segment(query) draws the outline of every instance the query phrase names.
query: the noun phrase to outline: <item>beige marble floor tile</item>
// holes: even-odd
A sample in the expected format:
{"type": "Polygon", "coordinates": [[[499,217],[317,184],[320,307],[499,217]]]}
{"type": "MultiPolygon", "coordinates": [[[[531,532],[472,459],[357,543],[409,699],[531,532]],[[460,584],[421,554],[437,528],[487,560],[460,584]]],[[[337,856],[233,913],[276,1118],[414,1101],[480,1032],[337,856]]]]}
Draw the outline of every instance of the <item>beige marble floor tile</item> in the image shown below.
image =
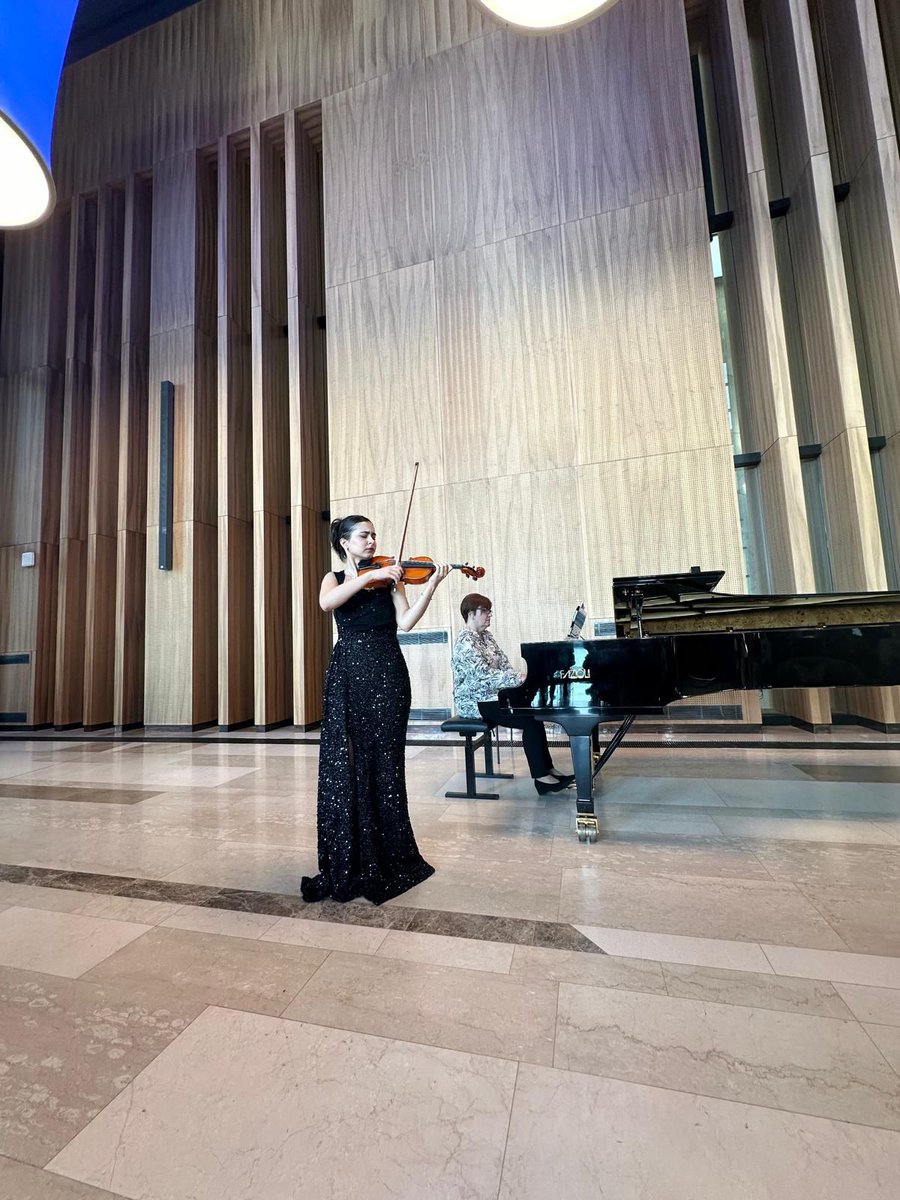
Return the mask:
{"type": "Polygon", "coordinates": [[[519,1070],[499,1200],[545,1200],[554,1196],[619,1200],[845,1200],[849,1196],[867,1200],[894,1200],[900,1192],[900,1136],[894,1132],[623,1082],[522,1064],[519,1070]]]}
{"type": "MultiPolygon", "coordinates": [[[[0,1078],[0,1153],[42,1166],[100,1111],[141,1070],[198,1015],[203,1005],[182,1002],[158,991],[138,998],[125,989],[0,967],[0,1043],[3,1068],[0,1078]]],[[[17,1193],[4,1191],[0,1172],[0,1195],[18,1200],[17,1193]]]]}
{"type": "Polygon", "coordinates": [[[103,763],[92,762],[78,763],[63,761],[16,777],[24,782],[37,783],[98,784],[115,787],[185,788],[195,786],[215,787],[220,784],[246,778],[254,772],[249,768],[236,768],[225,766],[191,766],[189,762],[167,764],[159,763],[113,760],[103,763]]]}
{"type": "Polygon", "coordinates": [[[310,844],[305,854],[294,850],[285,851],[266,846],[228,842],[219,843],[215,850],[172,870],[165,876],[166,880],[203,884],[219,887],[270,891],[284,893],[299,894],[301,876],[316,874],[316,854],[312,834],[310,844]]]}
{"type": "Polygon", "coordinates": [[[727,836],[767,841],[772,840],[800,841],[806,843],[822,842],[848,844],[887,845],[898,846],[897,837],[883,827],[864,820],[812,819],[802,816],[793,819],[746,815],[726,811],[713,813],[710,820],[727,836]]]}
{"type": "Polygon", "coordinates": [[[751,880],[673,876],[640,877],[583,867],[563,870],[558,920],[581,924],[728,940],[763,941],[844,950],[844,943],[818,911],[793,885],[751,880]]]}
{"type": "Polygon", "coordinates": [[[181,909],[179,904],[116,896],[82,894],[85,898],[84,905],[77,910],[84,915],[117,920],[136,921],[150,926],[161,924],[181,909]]]}
{"type": "Polygon", "coordinates": [[[160,879],[180,866],[209,853],[209,845],[198,839],[158,836],[120,831],[97,831],[62,829],[46,829],[30,821],[26,826],[13,830],[6,827],[3,831],[4,861],[59,870],[74,870],[91,873],[128,875],[160,879]]]}
{"type": "Polygon", "coordinates": [[[801,886],[846,886],[868,888],[882,887],[900,890],[900,847],[828,844],[760,843],[753,843],[753,853],[774,879],[796,883],[801,886]]]}
{"type": "Polygon", "coordinates": [[[359,956],[334,952],[284,1012],[285,1017],[340,1028],[523,1061],[551,1063],[557,992],[556,984],[524,982],[482,972],[369,956],[359,956]]]}
{"type": "Polygon", "coordinates": [[[666,988],[660,964],[655,962],[530,946],[515,946],[510,972],[511,977],[536,982],[568,982],[608,988],[653,992],[666,994],[666,988]]]}
{"type": "Polygon", "coordinates": [[[854,1015],[831,983],[769,974],[668,963],[663,962],[662,970],[669,995],[679,997],[811,1015],[852,1019],[854,1015]]]}
{"type": "Polygon", "coordinates": [[[643,1083],[893,1129],[900,1129],[900,1079],[887,1066],[857,1022],[653,995],[560,984],[559,1009],[554,1066],[643,1083]]]}
{"type": "Polygon", "coordinates": [[[583,925],[576,928],[608,954],[629,958],[642,959],[737,970],[772,973],[772,969],[759,946],[749,942],[642,932],[583,925]]]}
{"type": "Polygon", "coordinates": [[[369,927],[317,920],[306,920],[302,918],[283,917],[275,919],[274,924],[262,936],[262,940],[294,945],[317,947],[326,950],[343,950],[351,953],[374,954],[384,940],[388,930],[383,928],[369,927]]]}
{"type": "Polygon", "coordinates": [[[274,916],[226,910],[189,905],[184,905],[162,923],[164,927],[252,939],[258,939],[277,922],[278,918],[274,916]]]}
{"type": "Polygon", "coordinates": [[[235,937],[156,927],[139,942],[113,955],[84,977],[102,982],[114,982],[124,987],[166,984],[171,988],[173,996],[185,995],[209,1004],[268,1014],[280,1014],[327,957],[327,951],[235,937]]]}
{"type": "Polygon", "coordinates": [[[900,1075],[900,1029],[896,1026],[888,1026],[870,1023],[866,1023],[864,1027],[883,1055],[896,1072],[900,1075]]]}
{"type": "Polygon", "coordinates": [[[378,956],[414,962],[435,964],[466,969],[508,974],[513,955],[513,946],[508,944],[425,933],[390,930],[377,951],[378,956]]]}
{"type": "Polygon", "coordinates": [[[827,980],[836,983],[848,983],[895,989],[900,989],[900,958],[844,952],[835,952],[763,943],[762,949],[777,974],[827,980]]]}
{"type": "Polygon", "coordinates": [[[838,812],[894,813],[900,810],[896,785],[882,784],[865,784],[787,781],[743,780],[723,778],[712,778],[707,781],[728,807],[745,808],[773,808],[825,813],[838,812]]]}
{"type": "Polygon", "coordinates": [[[114,921],[70,913],[11,907],[0,913],[0,965],[74,978],[79,976],[148,931],[150,926],[133,922],[114,921]]]}
{"type": "Polygon", "coordinates": [[[834,986],[853,1014],[858,1020],[883,1025],[900,1026],[900,980],[895,988],[869,986],[837,982],[834,986]]]}
{"type": "Polygon", "coordinates": [[[848,948],[856,953],[900,956],[900,888],[863,888],[799,884],[800,890],[836,931],[848,948]]]}
{"type": "Polygon", "coordinates": [[[82,908],[94,895],[28,884],[12,884],[0,881],[0,900],[7,906],[16,906],[62,912],[71,912],[82,908]]]}
{"type": "Polygon", "coordinates": [[[456,1200],[497,1195],[515,1076],[515,1065],[493,1059],[211,1008],[53,1161],[51,1170],[131,1196],[159,1200],[320,1200],[324,1197],[364,1197],[368,1200],[456,1200]]]}
{"type": "Polygon", "coordinates": [[[603,802],[617,805],[632,804],[668,806],[673,805],[691,807],[724,807],[724,801],[704,779],[696,778],[646,776],[642,777],[624,776],[614,776],[602,782],[599,790],[603,802]]]}
{"type": "Polygon", "coordinates": [[[671,836],[601,841],[594,844],[584,844],[567,834],[554,837],[550,863],[562,867],[589,867],[635,875],[693,875],[728,878],[770,880],[771,875],[753,852],[738,842],[731,843],[719,835],[709,839],[671,836]]]}
{"type": "Polygon", "coordinates": [[[653,837],[715,838],[723,835],[712,814],[699,809],[692,812],[682,809],[674,811],[663,808],[651,811],[636,808],[629,812],[624,806],[615,811],[607,811],[601,803],[598,808],[601,838],[609,837],[615,839],[633,838],[641,835],[653,837]]]}
{"type": "Polygon", "coordinates": [[[0,1156],[0,1196],[15,1200],[126,1200],[108,1191],[97,1189],[90,1186],[5,1157],[0,1156]]]}
{"type": "Polygon", "coordinates": [[[447,861],[436,874],[390,903],[408,907],[434,908],[444,911],[515,917],[533,920],[557,921],[559,901],[560,871],[550,866],[472,862],[460,863],[447,861]]]}

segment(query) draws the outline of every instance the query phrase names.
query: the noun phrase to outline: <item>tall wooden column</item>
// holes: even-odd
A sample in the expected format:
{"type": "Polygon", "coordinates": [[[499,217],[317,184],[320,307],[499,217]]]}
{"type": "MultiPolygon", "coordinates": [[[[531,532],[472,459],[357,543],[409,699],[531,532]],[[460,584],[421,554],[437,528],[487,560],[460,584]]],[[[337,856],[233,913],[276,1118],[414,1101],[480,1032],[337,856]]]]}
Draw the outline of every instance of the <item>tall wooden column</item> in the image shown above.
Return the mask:
{"type": "MultiPolygon", "coordinates": [[[[753,84],[749,42],[742,0],[728,0],[709,9],[711,53],[725,187],[735,223],[719,240],[728,265],[724,279],[740,424],[746,448],[762,452],[759,473],[771,589],[796,594],[816,591],[806,516],[784,324],[769,206],[770,189],[766,174],[753,84]]],[[[782,693],[772,698],[779,708],[813,725],[829,723],[832,714],[827,690],[782,693]]]]}
{"type": "Polygon", "coordinates": [[[114,723],[122,729],[143,723],[144,699],[144,657],[147,538],[147,420],[151,215],[151,184],[132,175],[126,187],[122,303],[121,384],[119,422],[114,707],[114,723]]]}
{"type": "Polygon", "coordinates": [[[250,266],[250,225],[249,152],[237,147],[233,138],[222,138],[219,143],[218,204],[218,582],[218,721],[226,729],[253,720],[253,522],[251,449],[250,266]]]}
{"type": "Polygon", "coordinates": [[[160,163],[154,172],[150,317],[146,639],[145,652],[145,724],[195,728],[216,718],[216,596],[215,197],[210,166],[193,150],[160,163]],[[158,569],[160,462],[160,386],[164,380],[175,384],[173,570],[158,569]]]}
{"type": "Polygon", "coordinates": [[[6,233],[2,306],[5,319],[0,324],[0,655],[12,657],[0,662],[0,713],[38,727],[52,722],[54,697],[62,413],[68,288],[69,213],[60,207],[51,221],[37,229],[6,233]],[[33,552],[35,566],[23,567],[22,553],[33,552]]]}
{"type": "MultiPolygon", "coordinates": [[[[862,393],[835,200],[833,176],[806,0],[764,0],[762,7],[784,193],[792,200],[787,220],[798,305],[798,313],[816,435],[822,446],[821,466],[832,551],[833,583],[838,590],[881,590],[886,581],[862,393]]],[[[888,692],[852,692],[852,700],[859,711],[878,721],[894,722],[896,709],[888,692]]]]}
{"type": "Polygon", "coordinates": [[[321,516],[328,506],[327,456],[327,414],[325,388],[324,333],[318,326],[318,316],[324,312],[324,276],[321,201],[321,162],[296,113],[285,116],[285,144],[287,259],[287,291],[289,346],[290,457],[293,686],[294,724],[305,728],[321,719],[322,686],[329,645],[330,625],[318,606],[319,581],[329,568],[327,526],[321,516]]]}
{"type": "Polygon", "coordinates": [[[290,632],[289,469],[287,382],[287,305],[284,178],[276,141],[279,131],[264,130],[257,124],[251,131],[251,276],[254,604],[255,656],[254,664],[255,722],[262,729],[287,721],[291,715],[290,663],[291,659],[290,632]]]}
{"type": "Polygon", "coordinates": [[[54,720],[57,727],[68,728],[80,725],[83,721],[87,543],[89,445],[95,287],[97,220],[97,198],[81,196],[72,201],[63,421],[59,556],[59,592],[57,623],[54,720]]]}
{"type": "Polygon", "coordinates": [[[96,288],[92,363],[88,492],[88,516],[84,694],[84,726],[91,729],[112,724],[114,715],[115,608],[117,541],[117,473],[114,468],[119,450],[119,407],[120,403],[124,210],[124,195],[121,190],[105,186],[98,197],[96,288]]]}

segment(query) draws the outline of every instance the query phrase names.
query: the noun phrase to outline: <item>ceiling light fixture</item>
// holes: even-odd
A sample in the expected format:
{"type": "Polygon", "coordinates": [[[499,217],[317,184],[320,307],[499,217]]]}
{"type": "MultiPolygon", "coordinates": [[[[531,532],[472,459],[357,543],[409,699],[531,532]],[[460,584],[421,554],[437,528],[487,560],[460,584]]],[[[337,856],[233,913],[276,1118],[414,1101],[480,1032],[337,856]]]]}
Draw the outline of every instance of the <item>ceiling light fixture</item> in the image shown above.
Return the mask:
{"type": "Polygon", "coordinates": [[[78,0],[0,0],[0,228],[21,228],[39,223],[49,215],[55,204],[56,194],[50,170],[50,150],[54,115],[60,75],[78,0]]]}
{"type": "Polygon", "coordinates": [[[612,7],[619,0],[474,0],[477,4],[495,18],[499,19],[511,28],[525,32],[548,32],[571,28],[593,19],[603,11],[612,7]]]}

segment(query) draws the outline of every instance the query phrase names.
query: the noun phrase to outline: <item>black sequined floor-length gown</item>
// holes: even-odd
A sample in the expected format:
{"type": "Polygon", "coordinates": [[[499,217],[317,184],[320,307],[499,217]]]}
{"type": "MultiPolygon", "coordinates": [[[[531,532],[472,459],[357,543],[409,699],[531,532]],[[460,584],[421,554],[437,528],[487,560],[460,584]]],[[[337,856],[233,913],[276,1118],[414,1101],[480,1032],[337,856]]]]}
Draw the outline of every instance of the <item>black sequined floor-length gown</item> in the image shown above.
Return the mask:
{"type": "MultiPolygon", "coordinates": [[[[345,902],[361,896],[378,905],[400,894],[432,875],[434,869],[420,855],[409,819],[405,775],[405,745],[410,706],[409,675],[397,639],[396,616],[390,588],[364,589],[334,611],[339,635],[326,671],[319,760],[318,799],[318,877],[301,879],[303,899],[314,902],[329,897],[345,902]]],[[[344,572],[335,573],[339,585],[345,581],[344,572]]]]}

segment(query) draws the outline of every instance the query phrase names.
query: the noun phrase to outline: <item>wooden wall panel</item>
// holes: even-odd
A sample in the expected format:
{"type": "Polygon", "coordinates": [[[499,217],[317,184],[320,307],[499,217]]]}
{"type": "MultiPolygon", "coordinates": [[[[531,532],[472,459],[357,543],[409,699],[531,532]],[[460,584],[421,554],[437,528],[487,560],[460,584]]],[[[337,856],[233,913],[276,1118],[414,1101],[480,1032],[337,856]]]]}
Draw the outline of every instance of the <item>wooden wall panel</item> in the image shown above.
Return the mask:
{"type": "Polygon", "coordinates": [[[434,264],[427,263],[353,282],[328,291],[329,418],[332,452],[329,470],[332,494],[336,497],[408,489],[414,460],[420,462],[422,479],[432,485],[443,482],[444,472],[435,321],[434,264]]]}
{"type": "Polygon", "coordinates": [[[216,300],[216,197],[212,164],[194,153],[161,165],[154,175],[153,190],[149,362],[146,631],[145,646],[145,722],[149,725],[190,726],[212,722],[216,717],[216,573],[217,497],[216,378],[217,339],[216,300]],[[175,384],[175,440],[173,570],[158,570],[159,446],[160,382],[167,380],[175,384]]]}
{"type": "Polygon", "coordinates": [[[566,322],[560,229],[552,228],[438,260],[435,274],[445,473],[448,482],[543,470],[572,464],[576,453],[571,376],[567,352],[566,322]]]}
{"type": "Polygon", "coordinates": [[[253,719],[253,640],[248,634],[253,622],[253,574],[251,421],[250,288],[250,184],[249,155],[239,151],[232,138],[220,140],[218,158],[218,464],[218,716],[220,726],[230,727],[253,719]]]}
{"type": "Polygon", "coordinates": [[[152,194],[150,185],[132,175],[126,187],[123,250],[121,384],[119,419],[115,669],[114,674],[114,722],[119,728],[138,725],[143,718],[147,499],[147,411],[149,350],[150,257],[152,194]]]}
{"type": "Polygon", "coordinates": [[[446,583],[452,641],[462,624],[458,604],[465,594],[475,591],[492,598],[495,614],[492,631],[513,662],[517,663],[520,642],[564,637],[576,604],[589,600],[586,555],[597,551],[583,525],[585,511],[581,500],[576,469],[571,467],[537,473],[522,473],[449,485],[446,490],[447,535],[451,545],[469,561],[486,567],[487,575],[476,584],[454,572],[446,583]],[[538,555],[542,564],[539,570],[532,569],[538,555]]]}
{"type": "Polygon", "coordinates": [[[724,569],[723,591],[743,591],[743,569],[741,560],[736,498],[730,488],[733,472],[730,452],[723,447],[589,465],[579,469],[585,515],[590,614],[612,617],[610,580],[615,576],[684,570],[693,565],[724,569]],[[707,496],[717,492],[720,504],[710,507],[707,496]]]}
{"type": "Polygon", "coordinates": [[[427,62],[428,128],[434,179],[434,241],[436,255],[450,254],[559,223],[555,157],[545,150],[553,144],[547,64],[547,40],[498,32],[436,57],[427,62]]]}
{"type": "Polygon", "coordinates": [[[32,672],[31,664],[2,664],[0,668],[0,714],[25,714],[26,722],[30,708],[32,672]]]}
{"type": "Polygon", "coordinates": [[[54,719],[57,726],[68,727],[81,724],[83,718],[84,652],[88,521],[88,484],[96,264],[97,208],[95,197],[82,197],[73,205],[70,250],[69,289],[63,424],[59,572],[59,597],[54,719]]]}
{"type": "Polygon", "coordinates": [[[637,205],[564,226],[564,247],[577,428],[575,452],[580,463],[730,444],[723,394],[720,346],[702,192],[697,190],[641,205],[637,205]]]}
{"type": "Polygon", "coordinates": [[[112,466],[118,460],[122,345],[122,278],[124,262],[124,192],[107,187],[100,194],[98,208],[97,252],[88,481],[87,580],[86,604],[84,726],[94,728],[112,724],[114,715],[115,618],[117,540],[117,493],[118,473],[112,466]]]}
{"type": "Polygon", "coordinates": [[[290,470],[292,661],[293,723],[306,728],[321,719],[322,682],[331,642],[331,617],[321,612],[318,602],[319,582],[329,568],[327,539],[328,481],[328,416],[326,378],[326,337],[318,322],[325,310],[321,155],[312,145],[303,127],[302,115],[288,114],[285,119],[285,161],[288,345],[288,371],[290,470]]]}
{"type": "MultiPolygon", "coordinates": [[[[253,597],[255,639],[254,664],[254,705],[256,725],[266,727],[287,720],[291,714],[290,515],[287,300],[286,199],[284,164],[272,136],[258,126],[251,129],[250,152],[252,391],[254,588],[253,597]]],[[[283,126],[276,132],[283,137],[283,126]]]]}
{"type": "Polygon", "coordinates": [[[417,64],[325,100],[323,104],[324,137],[326,284],[330,287],[359,278],[425,261],[433,256],[431,160],[428,145],[425,65],[417,64]]]}
{"type": "Polygon", "coordinates": [[[561,220],[569,221],[695,189],[702,183],[699,150],[694,112],[683,0],[635,0],[617,5],[599,20],[549,40],[551,94],[558,169],[561,220]]]}
{"type": "Polygon", "coordinates": [[[203,0],[72,66],[64,71],[58,108],[54,162],[60,194],[64,197],[116,178],[123,178],[238,130],[394,71],[437,50],[476,34],[484,22],[478,15],[467,12],[468,0],[426,0],[424,14],[422,0],[246,0],[242,4],[203,0]],[[91,138],[83,143],[79,131],[90,128],[91,138]]]}
{"type": "Polygon", "coordinates": [[[421,6],[422,18],[424,25],[425,55],[429,56],[479,37],[496,29],[497,24],[468,0],[426,0],[421,6]]]}
{"type": "Polygon", "coordinates": [[[886,73],[890,91],[895,126],[900,130],[900,11],[893,0],[875,0],[875,4],[885,62],[886,73]]]}

